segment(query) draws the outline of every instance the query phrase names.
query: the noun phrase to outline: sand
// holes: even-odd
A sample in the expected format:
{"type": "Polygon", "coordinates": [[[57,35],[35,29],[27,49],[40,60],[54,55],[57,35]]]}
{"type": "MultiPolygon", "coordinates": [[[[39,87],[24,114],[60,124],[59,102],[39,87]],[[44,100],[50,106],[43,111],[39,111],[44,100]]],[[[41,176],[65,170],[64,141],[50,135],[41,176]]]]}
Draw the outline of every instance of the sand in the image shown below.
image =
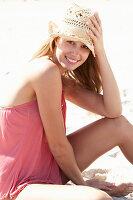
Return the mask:
{"type": "MultiPolygon", "coordinates": [[[[35,0],[29,0],[25,1],[19,0],[1,0],[0,5],[0,74],[17,69],[30,59],[33,53],[37,50],[44,39],[47,35],[47,21],[52,19],[56,13],[57,20],[59,15],[63,13],[63,6],[66,1],[60,0],[35,0]]],[[[93,10],[97,10],[99,13],[102,21],[104,37],[104,43],[108,58],[119,87],[123,106],[123,113],[132,124],[133,122],[133,82],[132,75],[133,61],[132,57],[133,49],[133,23],[132,25],[133,14],[132,10],[133,6],[133,0],[87,0],[77,1],[81,2],[85,5],[89,5],[93,10]]],[[[120,151],[118,147],[114,148],[114,149],[102,156],[96,161],[83,173],[84,177],[92,178],[97,177],[118,183],[133,181],[133,167],[125,158],[120,151]]],[[[67,134],[79,128],[100,118],[101,117],[92,114],[68,102],[67,103],[67,134]]],[[[131,194],[126,197],[120,198],[113,198],[116,199],[133,199],[133,194],[131,194]]]]}

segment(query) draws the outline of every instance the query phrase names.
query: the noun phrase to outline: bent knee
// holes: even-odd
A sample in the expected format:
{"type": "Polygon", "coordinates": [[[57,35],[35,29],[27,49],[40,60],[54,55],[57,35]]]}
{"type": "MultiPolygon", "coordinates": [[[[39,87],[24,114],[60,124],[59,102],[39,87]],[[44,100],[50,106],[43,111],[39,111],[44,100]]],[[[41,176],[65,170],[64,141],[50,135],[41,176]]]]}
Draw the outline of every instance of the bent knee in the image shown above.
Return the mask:
{"type": "Polygon", "coordinates": [[[108,120],[111,124],[111,125],[115,127],[115,129],[122,130],[124,130],[126,127],[126,129],[131,125],[127,119],[126,120],[126,116],[125,118],[122,114],[120,117],[114,118],[108,118],[108,120]]]}
{"type": "Polygon", "coordinates": [[[117,118],[109,119],[108,120],[112,128],[112,136],[114,132],[114,134],[117,139],[119,139],[118,142],[119,140],[119,144],[123,142],[126,138],[129,133],[131,133],[131,131],[130,131],[133,127],[127,119],[122,114],[121,116],[117,118]]]}
{"type": "Polygon", "coordinates": [[[105,192],[99,190],[99,194],[97,200],[112,200],[112,198],[105,192]]]}
{"type": "Polygon", "coordinates": [[[93,188],[89,189],[91,188],[89,186],[88,190],[89,188],[88,193],[88,198],[86,199],[91,200],[89,199],[94,200],[112,200],[111,196],[110,196],[105,192],[99,189],[93,188]]]}

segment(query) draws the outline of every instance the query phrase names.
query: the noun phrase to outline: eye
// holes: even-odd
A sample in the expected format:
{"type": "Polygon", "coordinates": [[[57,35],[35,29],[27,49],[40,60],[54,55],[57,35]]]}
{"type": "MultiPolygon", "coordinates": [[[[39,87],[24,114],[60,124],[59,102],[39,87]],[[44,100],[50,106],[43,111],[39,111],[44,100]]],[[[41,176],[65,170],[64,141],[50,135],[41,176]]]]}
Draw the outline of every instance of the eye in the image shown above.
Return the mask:
{"type": "Polygon", "coordinates": [[[82,48],[89,49],[86,45],[82,45],[82,48]]]}
{"type": "Polygon", "coordinates": [[[74,44],[74,41],[66,41],[70,44],[74,44]]]}

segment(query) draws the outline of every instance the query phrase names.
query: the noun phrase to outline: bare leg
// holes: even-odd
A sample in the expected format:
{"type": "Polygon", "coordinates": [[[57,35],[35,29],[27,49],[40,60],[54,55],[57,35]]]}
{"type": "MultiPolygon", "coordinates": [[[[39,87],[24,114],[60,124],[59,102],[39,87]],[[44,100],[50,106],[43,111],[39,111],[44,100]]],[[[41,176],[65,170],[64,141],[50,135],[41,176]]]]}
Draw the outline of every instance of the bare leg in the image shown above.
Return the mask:
{"type": "MultiPolygon", "coordinates": [[[[129,161],[133,163],[133,153],[132,155],[133,149],[133,127],[124,117],[120,117],[115,119],[109,119],[105,118],[97,121],[67,136],[74,150],[75,156],[79,167],[82,172],[85,169],[94,161],[100,156],[109,150],[118,145],[121,149],[129,161]]],[[[56,185],[33,184],[28,186],[17,196],[16,200],[37,200],[35,199],[42,200],[84,200],[111,200],[111,197],[106,193],[91,187],[83,186],[56,185]]],[[[111,195],[115,195],[118,196],[122,195],[127,194],[133,190],[133,189],[128,189],[129,184],[122,184],[116,188],[111,192],[107,192],[111,195]]],[[[63,184],[66,184],[69,179],[61,171],[63,184]]]]}
{"type": "MultiPolygon", "coordinates": [[[[133,126],[124,118],[126,117],[121,116],[121,117],[113,119],[104,118],[82,128],[67,136],[69,141],[71,144],[73,148],[75,155],[77,163],[81,171],[85,170],[86,168],[100,156],[111,149],[116,146],[119,146],[126,157],[132,164],[133,162],[133,126]]],[[[131,184],[123,184],[116,189],[118,190],[112,191],[113,193],[109,192],[109,194],[113,195],[113,194],[117,195],[127,193],[127,194],[133,191],[133,188],[131,184]]],[[[62,172],[62,180],[65,185],[68,180],[69,180],[62,172]]]]}
{"type": "Polygon", "coordinates": [[[97,189],[85,186],[77,186],[61,185],[57,185],[33,184],[24,188],[17,197],[16,200],[111,200],[113,199],[104,192],[97,189]]]}

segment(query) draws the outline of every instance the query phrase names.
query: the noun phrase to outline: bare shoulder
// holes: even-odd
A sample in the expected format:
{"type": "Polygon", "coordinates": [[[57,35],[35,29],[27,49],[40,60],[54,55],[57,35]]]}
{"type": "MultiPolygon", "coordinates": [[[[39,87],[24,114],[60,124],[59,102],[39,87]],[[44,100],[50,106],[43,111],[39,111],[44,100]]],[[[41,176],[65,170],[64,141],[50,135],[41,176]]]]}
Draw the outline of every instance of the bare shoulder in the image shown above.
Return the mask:
{"type": "MultiPolygon", "coordinates": [[[[58,75],[58,77],[60,73],[58,68],[56,64],[53,63],[53,62],[49,60],[44,57],[41,58],[35,59],[32,61],[28,63],[28,66],[30,75],[30,79],[33,81],[37,79],[45,77],[49,75],[51,75],[52,76],[54,72],[54,75],[58,75]]],[[[26,67],[27,69],[27,66],[26,67]]]]}
{"type": "Polygon", "coordinates": [[[53,90],[55,91],[60,90],[61,93],[62,87],[61,75],[58,66],[51,61],[45,58],[45,57],[43,58],[36,59],[30,62],[29,65],[30,73],[29,78],[32,86],[35,91],[36,94],[43,90],[43,94],[44,92],[45,91],[49,92],[47,91],[53,90]]]}

